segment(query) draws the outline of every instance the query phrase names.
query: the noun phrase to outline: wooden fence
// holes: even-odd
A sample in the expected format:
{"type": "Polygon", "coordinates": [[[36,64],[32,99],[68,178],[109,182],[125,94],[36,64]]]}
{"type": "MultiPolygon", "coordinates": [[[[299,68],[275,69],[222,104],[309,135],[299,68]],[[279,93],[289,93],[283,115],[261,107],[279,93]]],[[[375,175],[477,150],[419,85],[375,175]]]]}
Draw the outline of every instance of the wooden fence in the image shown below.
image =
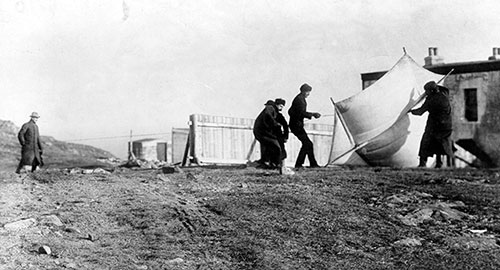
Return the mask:
{"type": "MultiPolygon", "coordinates": [[[[188,139],[186,146],[185,152],[188,156],[183,158],[191,163],[204,164],[243,164],[250,160],[252,161],[260,159],[260,145],[255,140],[252,129],[253,129],[254,119],[238,118],[195,114],[190,116],[190,125],[188,139]]],[[[320,165],[326,165],[330,155],[333,130],[333,125],[315,124],[306,123],[305,128],[314,144],[316,159],[320,165]]],[[[286,162],[287,166],[293,166],[301,146],[300,142],[294,135],[290,133],[290,138],[286,144],[286,148],[288,155],[286,162]]],[[[173,138],[172,145],[182,145],[182,143],[178,142],[173,138]]]]}

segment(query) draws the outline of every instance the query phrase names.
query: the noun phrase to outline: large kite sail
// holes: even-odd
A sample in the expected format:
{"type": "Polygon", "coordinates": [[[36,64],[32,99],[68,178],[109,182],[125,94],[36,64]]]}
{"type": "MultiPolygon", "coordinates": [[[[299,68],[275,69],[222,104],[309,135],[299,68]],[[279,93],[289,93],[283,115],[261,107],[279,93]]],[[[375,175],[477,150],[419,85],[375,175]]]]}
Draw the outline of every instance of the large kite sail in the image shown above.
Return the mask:
{"type": "Polygon", "coordinates": [[[425,95],[423,87],[425,83],[432,80],[439,81],[443,76],[429,71],[418,65],[406,52],[401,59],[380,79],[361,92],[334,104],[336,115],[334,133],[329,164],[350,163],[359,163],[360,159],[369,165],[378,166],[411,167],[418,165],[418,153],[420,141],[424,130],[427,117],[412,116],[408,111],[420,103],[425,95]]]}

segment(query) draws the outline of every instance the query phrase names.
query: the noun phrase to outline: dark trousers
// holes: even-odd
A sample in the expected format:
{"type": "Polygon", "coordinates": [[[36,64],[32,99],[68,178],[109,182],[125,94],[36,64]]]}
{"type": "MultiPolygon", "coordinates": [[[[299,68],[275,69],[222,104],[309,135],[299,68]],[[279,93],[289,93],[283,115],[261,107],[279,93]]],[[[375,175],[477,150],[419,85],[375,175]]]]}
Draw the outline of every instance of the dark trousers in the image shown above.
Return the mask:
{"type": "Polygon", "coordinates": [[[301,167],[303,164],[305,160],[306,156],[308,157],[310,166],[315,167],[319,166],[315,158],[314,151],[313,143],[312,142],[309,138],[304,128],[299,126],[300,127],[297,127],[291,128],[292,133],[301,141],[302,145],[297,158],[296,160],[295,167],[301,167]]]}
{"type": "MultiPolygon", "coordinates": [[[[35,158],[33,161],[31,166],[32,166],[31,172],[34,172],[36,169],[40,164],[40,162],[35,158]]],[[[21,170],[25,164],[24,165],[22,160],[21,160],[15,172],[19,174],[21,171],[21,170]]]]}
{"type": "Polygon", "coordinates": [[[263,136],[255,135],[256,138],[262,146],[261,149],[265,151],[264,154],[261,154],[261,160],[264,159],[264,161],[268,161],[268,160],[272,163],[276,165],[280,165],[281,161],[280,154],[281,156],[281,148],[277,139],[272,138],[267,136],[263,136]]]}

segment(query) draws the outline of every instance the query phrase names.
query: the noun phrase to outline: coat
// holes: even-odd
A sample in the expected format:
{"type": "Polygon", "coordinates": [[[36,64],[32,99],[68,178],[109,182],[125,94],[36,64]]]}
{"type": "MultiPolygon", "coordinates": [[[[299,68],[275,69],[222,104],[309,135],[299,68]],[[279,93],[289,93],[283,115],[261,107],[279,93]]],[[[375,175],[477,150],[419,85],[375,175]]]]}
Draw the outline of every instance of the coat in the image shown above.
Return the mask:
{"type": "Polygon", "coordinates": [[[428,95],[424,103],[420,108],[412,110],[411,113],[417,115],[421,115],[426,112],[429,113],[426,125],[425,131],[431,133],[429,134],[438,135],[441,133],[448,134],[452,129],[452,117],[451,113],[452,111],[448,95],[448,89],[440,86],[439,85],[440,91],[436,93],[432,93],[428,95]]]}
{"type": "Polygon", "coordinates": [[[305,96],[301,93],[296,96],[292,102],[292,104],[288,111],[290,118],[289,125],[292,132],[298,128],[303,127],[304,125],[304,118],[312,119],[313,113],[309,112],[307,112],[307,104],[305,96]]]}
{"type": "Polygon", "coordinates": [[[253,132],[256,138],[266,137],[274,139],[277,139],[276,132],[277,129],[280,128],[280,124],[276,120],[277,114],[277,110],[274,105],[266,105],[262,112],[258,116],[255,121],[254,124],[253,132]]]}
{"type": "Polygon", "coordinates": [[[42,163],[41,156],[43,149],[39,134],[38,127],[34,121],[29,121],[22,126],[18,134],[18,140],[22,147],[21,165],[32,165],[35,160],[40,164],[42,163]]]}
{"type": "Polygon", "coordinates": [[[289,127],[287,121],[283,115],[279,112],[278,112],[276,117],[276,121],[281,124],[281,128],[280,126],[276,131],[276,133],[278,140],[278,141],[283,142],[289,139],[289,127]]]}
{"type": "Polygon", "coordinates": [[[451,155],[453,150],[451,139],[452,127],[452,111],[449,99],[449,90],[439,85],[439,91],[428,95],[424,103],[420,108],[412,110],[411,113],[415,115],[421,115],[426,112],[429,113],[424,133],[420,145],[419,156],[424,157],[431,156],[435,154],[440,155],[446,154],[447,155],[451,155]]]}

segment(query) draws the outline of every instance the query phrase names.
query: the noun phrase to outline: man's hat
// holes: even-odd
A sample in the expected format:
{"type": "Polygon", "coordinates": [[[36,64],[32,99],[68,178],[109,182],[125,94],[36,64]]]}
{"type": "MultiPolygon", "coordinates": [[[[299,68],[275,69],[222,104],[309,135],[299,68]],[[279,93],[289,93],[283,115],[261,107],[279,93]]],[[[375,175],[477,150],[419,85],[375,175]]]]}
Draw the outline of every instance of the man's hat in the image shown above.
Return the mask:
{"type": "Polygon", "coordinates": [[[32,118],[40,118],[39,114],[36,112],[31,112],[33,113],[29,116],[32,118]]]}
{"type": "Polygon", "coordinates": [[[300,91],[303,92],[308,92],[312,91],[312,87],[306,83],[305,83],[300,87],[300,91]]]}
{"type": "Polygon", "coordinates": [[[434,91],[438,89],[438,86],[436,82],[434,81],[430,81],[428,82],[424,85],[424,89],[427,91],[434,91]]]}
{"type": "Polygon", "coordinates": [[[269,100],[263,105],[275,105],[275,102],[273,100],[269,100]]]}
{"type": "Polygon", "coordinates": [[[275,99],[274,103],[277,105],[285,105],[286,103],[286,101],[284,99],[278,98],[276,99],[275,99]]]}

